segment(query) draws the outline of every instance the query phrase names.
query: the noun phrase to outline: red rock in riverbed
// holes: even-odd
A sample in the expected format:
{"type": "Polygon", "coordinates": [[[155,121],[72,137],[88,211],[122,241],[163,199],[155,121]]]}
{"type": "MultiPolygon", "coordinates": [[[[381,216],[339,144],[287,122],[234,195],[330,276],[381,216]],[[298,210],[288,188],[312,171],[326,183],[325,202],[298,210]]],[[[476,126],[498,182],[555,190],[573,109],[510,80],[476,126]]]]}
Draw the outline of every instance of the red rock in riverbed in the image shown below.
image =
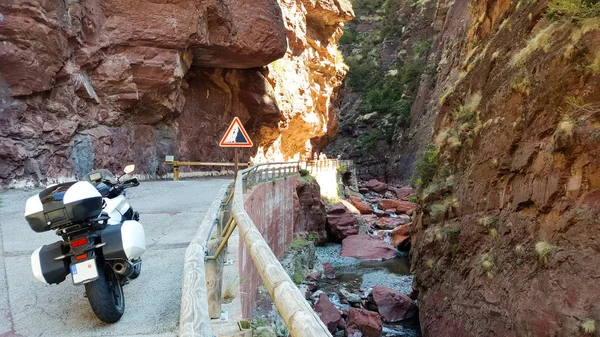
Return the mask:
{"type": "Polygon", "coordinates": [[[375,224],[374,226],[379,229],[388,230],[392,230],[399,226],[403,225],[404,223],[405,222],[401,219],[397,218],[380,218],[375,224]]]}
{"type": "Polygon", "coordinates": [[[341,256],[352,257],[363,260],[377,260],[393,258],[396,254],[396,250],[394,247],[380,239],[374,238],[367,235],[354,235],[348,237],[342,241],[342,245],[341,256]]]}
{"type": "Polygon", "coordinates": [[[328,297],[326,293],[322,293],[319,298],[314,307],[315,312],[320,313],[320,317],[323,323],[327,326],[328,330],[332,333],[336,331],[339,324],[342,319],[342,317],[338,310],[333,306],[328,297]]]}
{"type": "Polygon", "coordinates": [[[407,249],[410,243],[410,237],[409,233],[411,225],[410,223],[398,227],[391,232],[391,244],[395,247],[399,249],[407,249]]]}
{"type": "Polygon", "coordinates": [[[408,296],[389,288],[382,286],[375,286],[372,293],[374,301],[378,308],[379,313],[385,322],[396,322],[415,317],[417,313],[417,307],[413,300],[411,300],[408,296]]]}
{"type": "Polygon", "coordinates": [[[383,199],[378,202],[378,207],[382,209],[392,209],[392,208],[396,209],[396,213],[406,213],[413,212],[418,206],[418,204],[407,201],[388,199],[383,199]]]}
{"type": "Polygon", "coordinates": [[[335,279],[336,275],[335,276],[335,271],[331,264],[327,262],[323,262],[322,265],[323,265],[325,277],[329,279],[335,279]]]}
{"type": "Polygon", "coordinates": [[[354,308],[349,309],[348,321],[347,319],[346,330],[347,336],[356,336],[358,331],[361,334],[358,336],[369,337],[380,337],[382,332],[382,322],[380,316],[375,312],[354,308]]]}
{"type": "Polygon", "coordinates": [[[401,199],[412,196],[414,193],[414,191],[412,187],[408,186],[406,187],[398,188],[394,188],[393,190],[398,198],[401,199]]]}
{"type": "Polygon", "coordinates": [[[360,198],[352,196],[349,197],[351,204],[358,209],[361,214],[369,214],[373,213],[373,209],[370,205],[365,202],[360,198]]]}
{"type": "Polygon", "coordinates": [[[367,188],[372,191],[382,194],[386,192],[388,188],[387,184],[381,182],[375,179],[372,179],[368,181],[368,183],[364,186],[367,188]]]}

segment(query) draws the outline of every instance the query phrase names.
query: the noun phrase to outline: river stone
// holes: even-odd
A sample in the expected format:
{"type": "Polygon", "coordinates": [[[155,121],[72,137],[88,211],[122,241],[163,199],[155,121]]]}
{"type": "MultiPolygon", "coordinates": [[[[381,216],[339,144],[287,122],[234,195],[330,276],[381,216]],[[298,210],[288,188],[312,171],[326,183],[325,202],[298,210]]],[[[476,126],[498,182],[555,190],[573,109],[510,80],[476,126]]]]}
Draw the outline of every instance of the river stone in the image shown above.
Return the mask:
{"type": "Polygon", "coordinates": [[[339,292],[350,304],[355,303],[360,303],[361,301],[361,299],[360,295],[352,293],[343,288],[340,288],[339,292]]]}
{"type": "Polygon", "coordinates": [[[362,260],[383,260],[392,258],[396,256],[396,248],[380,239],[371,237],[367,235],[353,235],[355,236],[350,236],[343,240],[342,245],[341,256],[352,257],[362,260]]]}

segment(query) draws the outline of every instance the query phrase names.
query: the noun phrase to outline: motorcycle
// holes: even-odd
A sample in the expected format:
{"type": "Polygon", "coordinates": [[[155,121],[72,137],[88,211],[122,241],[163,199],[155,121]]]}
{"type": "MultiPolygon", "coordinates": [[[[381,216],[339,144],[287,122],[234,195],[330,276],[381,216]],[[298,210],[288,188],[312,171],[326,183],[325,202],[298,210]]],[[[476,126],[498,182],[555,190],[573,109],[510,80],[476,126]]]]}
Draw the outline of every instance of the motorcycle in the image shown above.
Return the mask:
{"type": "Polygon", "coordinates": [[[108,170],[96,170],[91,172],[81,181],[53,185],[27,200],[24,215],[31,229],[38,232],[54,231],[62,240],[38,248],[31,254],[31,267],[35,278],[46,284],[60,284],[70,273],[74,285],[84,285],[86,295],[93,311],[100,320],[109,323],[117,322],[122,316],[125,308],[123,286],[139,276],[141,272],[141,256],[145,251],[145,235],[143,227],[139,222],[139,213],[134,211],[127,201],[125,190],[139,185],[138,179],[134,178],[121,182],[123,176],[134,171],[135,165],[129,165],[124,168],[124,173],[117,178],[108,170]]]}

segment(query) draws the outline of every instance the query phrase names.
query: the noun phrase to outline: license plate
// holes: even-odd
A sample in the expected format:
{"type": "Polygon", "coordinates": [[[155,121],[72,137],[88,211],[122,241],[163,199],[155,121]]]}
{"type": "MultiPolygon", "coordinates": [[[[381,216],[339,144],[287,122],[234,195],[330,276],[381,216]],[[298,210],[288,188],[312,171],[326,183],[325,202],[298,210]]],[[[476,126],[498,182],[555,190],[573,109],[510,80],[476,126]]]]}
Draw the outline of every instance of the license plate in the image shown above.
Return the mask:
{"type": "Polygon", "coordinates": [[[74,264],[70,266],[72,278],[75,285],[90,282],[96,280],[98,277],[98,273],[95,259],[91,259],[85,261],[74,264]]]}

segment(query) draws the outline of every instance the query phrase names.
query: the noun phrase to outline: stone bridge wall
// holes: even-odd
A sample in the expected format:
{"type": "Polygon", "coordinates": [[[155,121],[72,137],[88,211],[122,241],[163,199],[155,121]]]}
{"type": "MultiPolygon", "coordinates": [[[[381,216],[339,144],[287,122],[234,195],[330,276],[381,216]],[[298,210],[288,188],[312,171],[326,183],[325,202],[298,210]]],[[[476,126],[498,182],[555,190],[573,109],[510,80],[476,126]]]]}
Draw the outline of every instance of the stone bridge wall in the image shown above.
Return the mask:
{"type": "MultiPolygon", "coordinates": [[[[295,190],[298,178],[296,175],[260,184],[256,186],[244,196],[244,208],[277,258],[282,254],[293,239],[294,220],[294,200],[295,190]]],[[[256,290],[262,281],[252,259],[247,250],[242,236],[240,236],[240,245],[239,254],[241,283],[240,288],[243,317],[252,317],[252,310],[255,300],[256,290]]]]}

